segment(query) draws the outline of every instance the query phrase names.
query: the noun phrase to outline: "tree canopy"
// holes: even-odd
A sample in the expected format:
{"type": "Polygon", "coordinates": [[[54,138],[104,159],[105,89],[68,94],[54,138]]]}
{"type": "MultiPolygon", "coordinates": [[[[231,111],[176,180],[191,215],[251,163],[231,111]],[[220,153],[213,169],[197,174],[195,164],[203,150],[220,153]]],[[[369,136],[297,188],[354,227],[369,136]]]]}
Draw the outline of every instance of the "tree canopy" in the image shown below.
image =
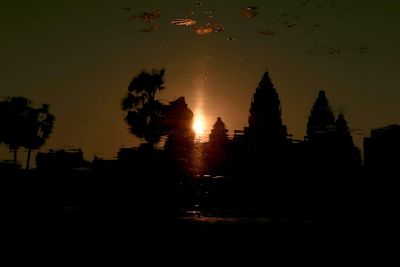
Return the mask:
{"type": "Polygon", "coordinates": [[[29,168],[30,155],[31,150],[38,149],[42,146],[49,137],[53,128],[55,117],[49,111],[49,104],[44,104],[39,108],[35,108],[31,106],[31,101],[23,97],[12,97],[0,102],[0,142],[6,144],[14,153],[14,163],[17,163],[17,150],[21,147],[28,149],[27,168],[29,168]]]}
{"type": "Polygon", "coordinates": [[[152,72],[142,71],[136,76],[133,78],[128,87],[128,92],[122,103],[122,108],[126,113],[125,120],[129,126],[131,133],[140,138],[142,138],[146,141],[148,145],[152,147],[160,141],[161,137],[167,133],[165,122],[165,105],[155,98],[156,93],[164,89],[164,78],[165,70],[163,69],[159,70],[153,69],[152,72]]]}

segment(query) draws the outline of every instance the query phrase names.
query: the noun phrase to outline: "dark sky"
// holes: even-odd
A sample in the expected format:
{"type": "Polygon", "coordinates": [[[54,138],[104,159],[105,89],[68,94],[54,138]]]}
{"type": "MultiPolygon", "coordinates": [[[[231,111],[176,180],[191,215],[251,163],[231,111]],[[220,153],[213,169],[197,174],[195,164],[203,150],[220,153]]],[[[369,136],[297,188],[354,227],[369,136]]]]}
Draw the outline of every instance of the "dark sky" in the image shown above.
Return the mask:
{"type": "MultiPolygon", "coordinates": [[[[299,139],[303,139],[309,112],[319,90],[325,90],[335,113],[343,112],[347,117],[357,145],[361,146],[362,137],[369,134],[370,129],[400,122],[400,92],[399,88],[400,46],[400,2],[396,0],[340,0],[198,1],[168,1],[34,0],[2,0],[0,11],[0,96],[26,96],[38,105],[47,101],[57,121],[52,135],[43,149],[82,147],[88,160],[95,156],[113,158],[121,146],[129,147],[138,144],[138,140],[129,134],[120,109],[120,102],[132,77],[142,69],[166,67],[166,89],[159,97],[167,102],[183,95],[197,117],[203,117],[208,129],[219,115],[223,118],[232,134],[234,129],[241,129],[246,125],[251,98],[264,71],[268,69],[282,102],[283,117],[290,133],[299,139]],[[215,23],[220,22],[225,31],[201,35],[196,34],[190,26],[173,26],[170,21],[177,18],[193,18],[200,27],[212,19],[215,23]],[[159,11],[161,16],[150,23],[141,21],[140,13],[159,11]],[[254,17],[239,16],[241,6],[256,6],[254,17]]],[[[3,158],[8,156],[3,148],[3,158]]]]}

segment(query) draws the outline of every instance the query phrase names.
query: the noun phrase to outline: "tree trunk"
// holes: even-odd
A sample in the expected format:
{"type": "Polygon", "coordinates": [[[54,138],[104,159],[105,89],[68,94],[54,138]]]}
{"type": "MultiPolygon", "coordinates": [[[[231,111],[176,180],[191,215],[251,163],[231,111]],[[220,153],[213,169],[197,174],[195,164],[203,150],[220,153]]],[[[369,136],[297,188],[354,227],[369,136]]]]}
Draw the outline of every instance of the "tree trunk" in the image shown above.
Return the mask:
{"type": "Polygon", "coordinates": [[[27,170],[29,170],[30,166],[31,153],[31,149],[28,149],[27,154],[26,169],[27,170]]]}
{"type": "Polygon", "coordinates": [[[15,166],[17,163],[17,148],[13,148],[13,154],[14,160],[13,158],[14,162],[15,166]]]}

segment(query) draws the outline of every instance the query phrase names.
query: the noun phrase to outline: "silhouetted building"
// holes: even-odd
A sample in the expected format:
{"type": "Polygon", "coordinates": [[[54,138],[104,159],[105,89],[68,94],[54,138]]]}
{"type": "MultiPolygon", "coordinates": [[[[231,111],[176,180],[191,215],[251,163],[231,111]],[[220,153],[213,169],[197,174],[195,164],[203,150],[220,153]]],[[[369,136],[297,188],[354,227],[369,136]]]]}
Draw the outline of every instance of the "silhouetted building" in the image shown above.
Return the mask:
{"type": "Polygon", "coordinates": [[[357,168],[361,166],[361,158],[359,149],[355,146],[346,120],[343,114],[339,114],[336,120],[334,115],[330,107],[325,91],[320,91],[311,111],[310,114],[307,125],[307,134],[306,138],[307,150],[307,163],[308,167],[315,171],[320,172],[320,170],[324,170],[325,175],[331,174],[334,171],[351,168],[352,169],[357,168]]]}
{"type": "Polygon", "coordinates": [[[229,161],[229,157],[230,141],[228,135],[228,131],[225,124],[220,117],[218,117],[212,128],[211,133],[209,136],[209,142],[205,144],[205,160],[207,172],[209,174],[217,174],[222,175],[227,174],[229,161]]]}
{"type": "Polygon", "coordinates": [[[287,131],[287,127],[283,124],[281,116],[281,107],[278,93],[276,91],[272,83],[268,72],[265,72],[253,96],[249,112],[250,112],[248,120],[249,126],[244,128],[243,130],[235,130],[233,139],[236,149],[259,151],[274,150],[289,142],[287,131]]]}
{"type": "Polygon", "coordinates": [[[54,170],[59,171],[66,170],[70,170],[82,168],[86,168],[90,166],[90,163],[84,160],[83,154],[82,150],[78,149],[72,149],[70,150],[51,150],[47,153],[42,152],[38,152],[36,158],[36,163],[37,169],[44,170],[54,170]]]}
{"type": "Polygon", "coordinates": [[[352,136],[346,120],[343,114],[339,114],[337,119],[335,123],[336,129],[335,134],[335,138],[334,143],[337,155],[336,160],[338,167],[347,169],[360,168],[362,164],[361,155],[360,151],[354,144],[352,136]]]}
{"type": "Polygon", "coordinates": [[[13,160],[3,160],[5,161],[0,161],[0,173],[4,175],[5,174],[14,173],[19,170],[20,170],[21,166],[19,164],[15,164],[13,160]]]}
{"type": "Polygon", "coordinates": [[[118,154],[118,160],[129,161],[135,161],[139,160],[143,155],[141,151],[140,153],[140,148],[120,148],[118,154]]]}
{"type": "Polygon", "coordinates": [[[273,213],[272,206],[276,207],[282,204],[280,201],[284,198],[281,194],[286,177],[291,177],[295,164],[293,157],[291,140],[288,136],[286,126],[282,123],[281,105],[279,96],[271,81],[268,72],[265,72],[254,93],[249,111],[248,127],[244,127],[243,131],[238,130],[234,131],[234,137],[230,154],[232,158],[231,163],[232,185],[231,199],[239,205],[259,208],[272,214],[273,213]],[[272,204],[279,202],[277,205],[272,204]]]}
{"type": "Polygon", "coordinates": [[[370,137],[364,138],[364,165],[366,169],[371,170],[382,172],[395,170],[399,169],[400,161],[400,125],[389,125],[389,126],[372,130],[370,137]]]}
{"type": "Polygon", "coordinates": [[[120,171],[121,167],[120,161],[115,159],[111,160],[107,160],[95,157],[92,162],[91,165],[91,171],[97,176],[102,178],[107,177],[112,177],[116,175],[120,171]]]}
{"type": "Polygon", "coordinates": [[[155,173],[160,174],[164,172],[167,173],[173,166],[172,165],[173,159],[171,159],[166,151],[160,148],[152,148],[146,145],[145,146],[130,148],[120,148],[118,155],[119,166],[138,176],[142,176],[148,174],[155,173]]]}
{"type": "Polygon", "coordinates": [[[281,107],[278,94],[272,83],[268,72],[265,72],[253,96],[250,109],[250,115],[248,120],[249,124],[249,127],[245,129],[246,133],[249,137],[249,141],[253,143],[257,146],[272,145],[278,145],[287,140],[287,129],[285,125],[283,125],[281,115],[281,107]]]}
{"type": "Polygon", "coordinates": [[[169,128],[169,132],[168,137],[165,143],[165,150],[173,157],[178,160],[185,161],[189,160],[191,156],[195,137],[195,134],[192,128],[194,114],[188,107],[184,97],[180,97],[176,100],[169,103],[171,104],[168,106],[167,119],[167,123],[169,128]]]}
{"type": "Polygon", "coordinates": [[[266,172],[266,167],[277,169],[287,164],[287,154],[290,141],[288,138],[287,129],[282,121],[281,114],[281,106],[279,96],[271,81],[268,72],[265,72],[254,94],[251,102],[249,119],[248,117],[249,126],[244,128],[243,137],[239,131],[235,132],[234,144],[236,152],[241,159],[234,164],[248,166],[244,167],[252,172],[266,172]]]}
{"type": "Polygon", "coordinates": [[[307,127],[307,140],[314,143],[329,142],[332,137],[335,130],[335,117],[329,105],[329,101],[326,97],[325,91],[320,91],[318,97],[315,102],[313,106],[308,120],[307,127]]]}
{"type": "Polygon", "coordinates": [[[390,125],[382,128],[372,129],[370,137],[364,138],[364,156],[365,176],[367,184],[367,188],[366,199],[368,207],[367,214],[373,214],[372,219],[375,225],[381,225],[381,227],[391,227],[398,228],[398,206],[399,200],[398,183],[400,160],[400,125],[390,125]]]}
{"type": "Polygon", "coordinates": [[[228,132],[230,132],[226,129],[226,125],[225,124],[220,117],[218,117],[212,128],[211,133],[209,136],[209,143],[210,143],[216,146],[222,146],[226,145],[229,141],[228,132]]]}

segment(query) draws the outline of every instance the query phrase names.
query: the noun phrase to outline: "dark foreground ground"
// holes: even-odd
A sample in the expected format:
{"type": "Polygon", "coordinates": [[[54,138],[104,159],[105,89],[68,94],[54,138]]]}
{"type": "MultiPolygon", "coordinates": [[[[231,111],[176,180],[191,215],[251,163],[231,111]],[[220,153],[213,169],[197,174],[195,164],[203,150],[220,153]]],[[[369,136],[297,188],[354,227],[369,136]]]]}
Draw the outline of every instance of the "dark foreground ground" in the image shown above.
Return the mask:
{"type": "Polygon", "coordinates": [[[270,216],[266,213],[254,212],[239,212],[199,213],[181,209],[177,212],[173,191],[167,185],[154,187],[147,184],[130,183],[87,176],[64,179],[48,179],[30,175],[3,179],[1,189],[4,197],[2,215],[2,228],[7,238],[2,239],[8,248],[18,252],[26,252],[38,255],[59,254],[66,256],[78,253],[99,255],[125,252],[131,255],[140,255],[151,252],[154,256],[170,250],[173,256],[192,255],[196,257],[202,257],[211,253],[230,251],[230,257],[241,254],[245,251],[260,251],[266,253],[276,249],[284,251],[290,247],[290,251],[305,251],[312,253],[341,249],[348,251],[361,248],[368,249],[389,246],[398,239],[399,226],[395,217],[397,204],[387,201],[383,202],[392,204],[388,207],[374,206],[374,201],[349,203],[346,212],[324,215],[319,214],[303,216],[301,212],[293,216],[270,216]]]}
{"type": "MultiPolygon", "coordinates": [[[[44,214],[15,222],[10,229],[11,241],[6,246],[18,254],[17,259],[28,260],[28,262],[42,262],[79,264],[86,262],[90,263],[108,261],[112,267],[118,262],[128,262],[141,266],[200,263],[207,264],[238,264],[248,266],[256,266],[270,262],[301,262],[322,264],[350,262],[359,263],[382,251],[387,255],[397,255],[398,227],[368,224],[363,225],[345,224],[329,224],[310,222],[273,221],[267,218],[223,218],[209,217],[169,219],[155,216],[145,217],[106,213],[91,216],[82,211],[64,207],[54,215],[44,214]]],[[[379,256],[379,263],[389,258],[379,256]]]]}
{"type": "Polygon", "coordinates": [[[181,253],[199,255],[203,253],[215,252],[227,250],[232,251],[244,251],[279,249],[289,249],[297,251],[308,250],[315,251],[327,249],[335,244],[340,244],[340,248],[354,249],[363,246],[375,246],[387,238],[394,239],[397,234],[392,226],[376,225],[371,224],[357,225],[352,223],[344,224],[333,224],[324,222],[308,221],[303,222],[286,220],[272,220],[268,218],[206,217],[181,217],[176,219],[161,217],[156,215],[142,216],[135,214],[101,213],[91,215],[82,210],[70,207],[61,207],[56,213],[32,214],[30,218],[18,216],[19,221],[14,221],[10,232],[12,239],[13,246],[26,252],[66,254],[85,253],[106,253],[125,252],[139,255],[150,252],[156,255],[161,252],[172,251],[178,255],[181,253]]]}

